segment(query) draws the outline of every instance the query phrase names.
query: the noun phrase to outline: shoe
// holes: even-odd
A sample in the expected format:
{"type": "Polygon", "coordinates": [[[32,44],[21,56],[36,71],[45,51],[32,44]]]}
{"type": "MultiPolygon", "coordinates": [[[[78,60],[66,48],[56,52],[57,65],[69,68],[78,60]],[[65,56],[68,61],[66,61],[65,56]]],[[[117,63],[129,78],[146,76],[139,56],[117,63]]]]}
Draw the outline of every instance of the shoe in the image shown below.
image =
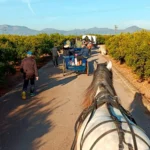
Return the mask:
{"type": "Polygon", "coordinates": [[[24,90],[22,93],[22,99],[25,100],[26,98],[26,92],[24,90]]]}
{"type": "Polygon", "coordinates": [[[30,89],[30,94],[33,93],[34,93],[34,86],[31,86],[30,89]]]}
{"type": "Polygon", "coordinates": [[[32,97],[35,96],[35,93],[30,93],[31,98],[32,97]]]}

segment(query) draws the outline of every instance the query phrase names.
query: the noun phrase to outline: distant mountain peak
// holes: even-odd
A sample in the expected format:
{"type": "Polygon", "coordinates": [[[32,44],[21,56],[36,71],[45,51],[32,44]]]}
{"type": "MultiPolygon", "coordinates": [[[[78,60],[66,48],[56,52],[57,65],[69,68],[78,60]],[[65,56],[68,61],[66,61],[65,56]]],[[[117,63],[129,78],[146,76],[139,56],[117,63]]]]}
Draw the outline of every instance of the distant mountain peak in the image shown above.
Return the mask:
{"type": "MultiPolygon", "coordinates": [[[[0,34],[9,34],[26,35],[34,35],[38,34],[43,33],[51,34],[56,33],[67,35],[75,35],[92,34],[115,34],[115,33],[114,29],[105,28],[101,28],[95,27],[87,29],[76,29],[65,31],[67,30],[60,30],[52,28],[46,28],[40,31],[31,29],[25,26],[19,26],[15,25],[13,26],[5,24],[4,25],[0,25],[0,34]]],[[[131,32],[131,33],[133,32],[142,30],[142,28],[138,28],[140,27],[133,25],[135,26],[131,26],[123,30],[117,30],[117,33],[126,32],[131,32]]]]}
{"type": "Polygon", "coordinates": [[[125,29],[124,28],[124,32],[132,32],[130,33],[134,32],[139,31],[144,29],[140,28],[139,27],[134,25],[135,26],[131,26],[125,29]]]}
{"type": "Polygon", "coordinates": [[[125,29],[133,28],[136,28],[141,29],[139,27],[134,25],[135,26],[131,26],[125,29]]]}

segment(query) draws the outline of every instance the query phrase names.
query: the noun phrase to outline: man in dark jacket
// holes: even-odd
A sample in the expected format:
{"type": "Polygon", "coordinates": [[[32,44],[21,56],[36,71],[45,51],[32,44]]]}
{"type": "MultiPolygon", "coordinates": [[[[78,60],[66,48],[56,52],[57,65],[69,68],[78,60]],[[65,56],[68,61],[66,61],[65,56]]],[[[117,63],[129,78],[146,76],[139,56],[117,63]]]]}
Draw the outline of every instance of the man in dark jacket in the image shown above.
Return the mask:
{"type": "Polygon", "coordinates": [[[35,88],[35,79],[38,80],[38,78],[39,80],[38,73],[36,62],[33,58],[32,56],[32,52],[30,51],[28,51],[27,54],[27,58],[23,59],[20,67],[21,71],[23,74],[24,81],[22,93],[22,99],[26,99],[26,94],[29,81],[30,81],[31,86],[30,87],[30,92],[31,96],[34,96],[35,92],[34,94],[35,90],[34,92],[35,88]]]}
{"type": "Polygon", "coordinates": [[[87,44],[83,45],[81,51],[77,54],[77,58],[78,64],[77,63],[78,67],[80,65],[82,65],[82,59],[86,58],[86,60],[89,56],[89,51],[86,46],[88,45],[85,45],[87,44]]]}

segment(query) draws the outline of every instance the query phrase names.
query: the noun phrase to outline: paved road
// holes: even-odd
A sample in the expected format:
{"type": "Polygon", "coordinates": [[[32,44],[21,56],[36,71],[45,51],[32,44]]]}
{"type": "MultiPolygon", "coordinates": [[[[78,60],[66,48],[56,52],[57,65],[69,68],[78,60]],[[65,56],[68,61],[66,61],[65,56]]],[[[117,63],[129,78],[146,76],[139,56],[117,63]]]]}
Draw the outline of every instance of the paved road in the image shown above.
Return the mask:
{"type": "MultiPolygon", "coordinates": [[[[68,75],[63,78],[60,64],[60,68],[53,68],[51,61],[47,65],[40,69],[40,80],[36,82],[37,91],[37,95],[33,98],[29,98],[25,101],[21,100],[20,96],[22,84],[19,85],[10,92],[1,98],[0,99],[0,150],[69,150],[73,139],[74,133],[73,128],[76,120],[81,111],[81,105],[83,97],[84,90],[88,87],[92,79],[93,65],[93,61],[96,60],[103,63],[106,59],[94,51],[93,50],[93,54],[89,60],[90,63],[91,73],[90,77],[85,74],[78,75],[74,74],[68,75]]],[[[132,90],[130,87],[117,72],[114,68],[114,85],[117,92],[121,100],[124,107],[131,110],[134,116],[137,121],[144,129],[150,138],[150,116],[145,113],[141,102],[141,98],[140,94],[136,91],[132,90]]]]}

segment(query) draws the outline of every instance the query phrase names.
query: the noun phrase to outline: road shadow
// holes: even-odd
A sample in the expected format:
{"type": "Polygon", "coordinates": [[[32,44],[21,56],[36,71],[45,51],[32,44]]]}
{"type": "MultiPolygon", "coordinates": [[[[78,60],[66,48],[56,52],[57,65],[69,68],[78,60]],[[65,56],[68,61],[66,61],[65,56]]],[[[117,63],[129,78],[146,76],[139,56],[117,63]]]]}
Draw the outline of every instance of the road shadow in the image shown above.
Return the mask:
{"type": "Polygon", "coordinates": [[[144,106],[142,102],[142,94],[137,92],[136,92],[134,96],[134,99],[130,106],[130,110],[134,118],[138,125],[139,126],[143,129],[144,129],[144,130],[150,139],[150,132],[149,127],[150,129],[150,123],[149,125],[150,121],[150,114],[147,113],[147,111],[144,106]]]}
{"type": "MultiPolygon", "coordinates": [[[[0,99],[0,130],[1,128],[0,135],[0,150],[28,150],[39,149],[42,145],[46,144],[39,140],[43,136],[49,132],[54,128],[54,125],[52,121],[48,119],[52,114],[54,110],[66,104],[67,102],[64,103],[60,102],[56,102],[57,98],[51,99],[47,102],[44,102],[42,98],[40,99],[36,96],[32,98],[28,96],[27,100],[22,100],[21,98],[22,84],[21,82],[18,86],[8,93],[2,97],[0,99]],[[48,105],[50,106],[50,109],[46,109],[48,105]],[[54,107],[52,104],[55,101],[55,105],[54,107]]],[[[53,67],[52,61],[47,64],[39,70],[39,81],[36,82],[36,94],[38,95],[43,92],[61,85],[62,87],[77,78],[77,75],[72,75],[63,77],[61,66],[62,58],[62,56],[59,60],[60,66],[56,68],[53,67]]],[[[90,68],[90,75],[92,75],[94,70],[93,63],[96,59],[92,58],[89,62],[90,68]]],[[[96,54],[95,51],[94,54],[96,54]]]]}
{"type": "Polygon", "coordinates": [[[0,149],[5,150],[33,150],[35,143],[37,148],[41,147],[44,143],[43,143],[39,140],[38,139],[51,130],[52,130],[53,126],[52,122],[47,120],[47,118],[51,115],[52,111],[53,110],[45,110],[41,112],[40,110],[51,103],[54,99],[49,101],[49,103],[45,103],[45,104],[41,103],[39,99],[36,98],[29,102],[25,101],[20,101],[18,105],[18,99],[11,99],[11,101],[8,100],[1,102],[0,107],[0,121],[1,119],[0,128],[1,129],[0,136],[0,149]],[[19,107],[19,104],[23,104],[21,105],[19,107]]]}
{"type": "Polygon", "coordinates": [[[67,103],[67,102],[56,101],[55,102],[56,98],[51,99],[47,102],[42,102],[41,99],[35,98],[33,98],[29,100],[31,101],[25,100],[27,101],[21,101],[21,99],[18,103],[18,99],[13,99],[10,101],[7,99],[0,104],[0,121],[1,119],[0,126],[1,131],[0,134],[0,149],[5,150],[34,150],[38,149],[44,145],[45,143],[40,140],[40,138],[52,130],[55,126],[50,119],[49,119],[53,112],[54,111],[60,107],[61,107],[67,103]],[[50,108],[45,109],[49,104],[50,108]]]}
{"type": "MultiPolygon", "coordinates": [[[[27,100],[22,100],[21,97],[22,84],[21,82],[18,86],[8,93],[2,97],[0,99],[0,127],[1,131],[0,132],[0,150],[28,150],[39,149],[41,146],[45,144],[40,141],[40,138],[49,132],[54,128],[54,124],[48,119],[55,109],[56,109],[67,103],[65,103],[59,102],[54,100],[57,98],[51,99],[47,102],[45,102],[41,99],[37,98],[37,96],[36,96],[32,98],[28,96],[27,100]],[[48,104],[51,109],[45,109],[48,104]],[[55,102],[55,106],[52,105],[53,101],[55,101],[55,102]]],[[[55,87],[59,85],[64,85],[70,82],[76,78],[76,76],[63,77],[61,73],[62,73],[62,70],[58,68],[54,68],[51,61],[48,64],[43,67],[39,70],[40,79],[36,83],[36,85],[37,95],[44,91],[55,87]]]]}
{"type": "MultiPolygon", "coordinates": [[[[77,75],[75,74],[70,76],[66,76],[64,77],[62,73],[62,69],[61,69],[58,67],[54,68],[52,64],[53,63],[51,63],[47,64],[44,68],[43,67],[41,71],[43,75],[42,76],[42,80],[41,78],[38,82],[38,85],[36,87],[37,94],[38,94],[46,90],[51,89],[55,87],[60,85],[63,86],[67,84],[77,78],[77,75]]],[[[60,67],[63,67],[61,66],[62,62],[62,58],[61,57],[59,61],[60,63],[60,67]]]]}

